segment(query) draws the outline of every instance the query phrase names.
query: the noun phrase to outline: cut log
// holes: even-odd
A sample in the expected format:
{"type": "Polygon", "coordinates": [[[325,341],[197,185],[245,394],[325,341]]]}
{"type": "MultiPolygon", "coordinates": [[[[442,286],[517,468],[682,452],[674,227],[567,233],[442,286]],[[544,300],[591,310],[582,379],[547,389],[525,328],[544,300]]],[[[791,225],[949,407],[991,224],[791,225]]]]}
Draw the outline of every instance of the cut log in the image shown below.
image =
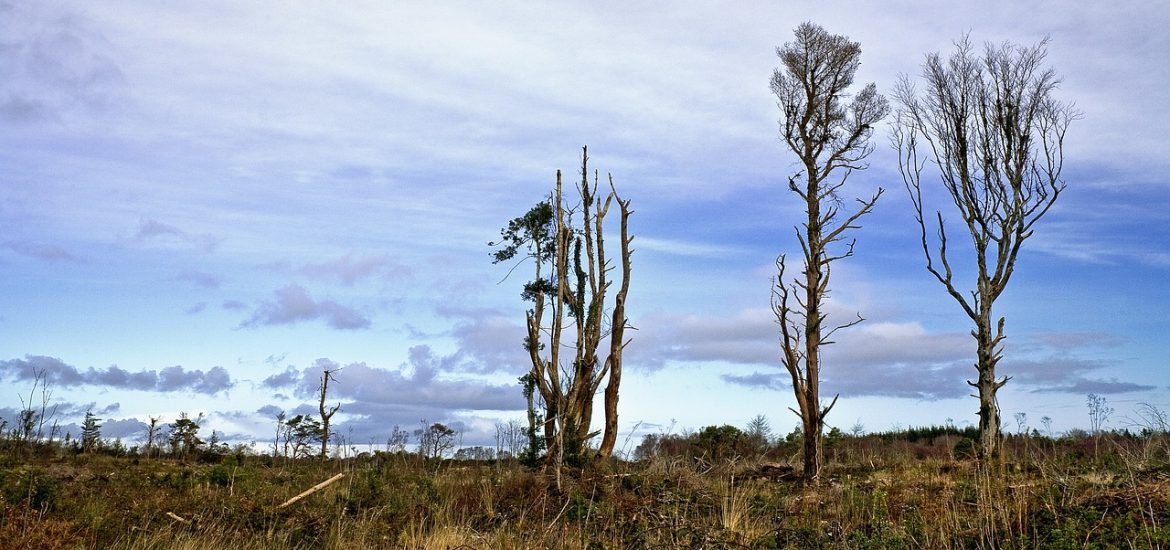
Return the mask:
{"type": "Polygon", "coordinates": [[[318,484],[303,492],[295,496],[278,506],[278,509],[286,507],[322,489],[342,478],[346,474],[340,473],[331,478],[318,484]]]}

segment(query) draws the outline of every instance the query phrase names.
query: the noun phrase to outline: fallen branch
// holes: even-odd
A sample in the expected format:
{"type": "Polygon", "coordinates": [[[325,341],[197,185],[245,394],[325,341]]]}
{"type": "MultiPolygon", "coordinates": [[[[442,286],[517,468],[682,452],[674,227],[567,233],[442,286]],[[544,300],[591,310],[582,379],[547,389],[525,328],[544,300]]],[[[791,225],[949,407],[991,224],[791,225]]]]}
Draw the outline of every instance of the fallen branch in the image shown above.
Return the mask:
{"type": "Polygon", "coordinates": [[[314,486],[311,488],[291,498],[279,506],[278,509],[283,508],[292,504],[324,488],[345,476],[345,473],[339,473],[331,478],[314,486]]]}
{"type": "Polygon", "coordinates": [[[164,514],[173,519],[185,524],[191,524],[190,520],[181,517],[172,512],[169,511],[164,514]]]}

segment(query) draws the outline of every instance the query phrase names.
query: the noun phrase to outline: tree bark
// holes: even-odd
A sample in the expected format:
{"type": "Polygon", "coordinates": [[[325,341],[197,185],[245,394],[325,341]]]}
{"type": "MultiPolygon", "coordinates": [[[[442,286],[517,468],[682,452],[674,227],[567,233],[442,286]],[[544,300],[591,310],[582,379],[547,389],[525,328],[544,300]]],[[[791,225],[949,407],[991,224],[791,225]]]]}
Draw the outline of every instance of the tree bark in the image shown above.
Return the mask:
{"type": "Polygon", "coordinates": [[[1001,437],[1001,425],[1000,412],[996,393],[998,389],[995,378],[995,352],[991,336],[990,319],[979,319],[977,331],[977,362],[976,366],[978,377],[975,386],[978,390],[979,406],[979,424],[980,442],[979,455],[984,458],[993,458],[999,455],[1001,437]]]}
{"type": "Polygon", "coordinates": [[[623,350],[628,343],[625,339],[625,329],[628,323],[625,312],[626,300],[630,284],[631,272],[631,257],[633,252],[630,246],[633,239],[628,230],[628,220],[631,213],[628,200],[622,200],[617,194],[611,178],[610,183],[612,195],[616,198],[621,212],[620,231],[622,267],[622,284],[615,298],[611,321],[610,347],[607,364],[609,378],[605,391],[604,401],[605,415],[605,424],[603,436],[598,453],[600,457],[612,456],[617,437],[618,427],[618,401],[623,368],[623,350]]]}
{"type": "Polygon", "coordinates": [[[805,434],[813,434],[812,437],[804,436],[803,441],[803,479],[815,482],[819,478],[822,461],[822,455],[821,434],[823,430],[823,424],[816,414],[804,421],[803,428],[805,434]]]}

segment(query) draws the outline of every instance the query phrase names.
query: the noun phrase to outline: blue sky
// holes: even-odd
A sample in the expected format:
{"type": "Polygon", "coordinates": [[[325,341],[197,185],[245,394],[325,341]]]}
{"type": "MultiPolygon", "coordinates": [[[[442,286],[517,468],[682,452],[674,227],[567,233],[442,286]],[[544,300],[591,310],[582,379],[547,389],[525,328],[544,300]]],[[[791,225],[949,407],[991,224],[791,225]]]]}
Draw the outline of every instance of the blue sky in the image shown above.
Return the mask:
{"type": "MultiPolygon", "coordinates": [[[[582,144],[590,146],[591,166],[612,174],[623,196],[632,200],[636,252],[628,313],[637,329],[627,354],[620,425],[638,433],[746,421],[762,412],[780,433],[796,424],[768,302],[776,255],[793,252],[801,207],[783,187],[796,165],[777,137],[779,112],[768,86],[779,47],[805,19],[862,43],[859,83],[874,82],[888,96],[900,72],[916,76],[925,52],[948,52],[957,37],[1030,44],[1050,35],[1049,63],[1065,78],[1057,94],[1085,113],[1069,130],[1064,176],[1069,188],[1024,248],[1015,277],[996,306],[1008,323],[1002,373],[1014,377],[999,397],[1008,431],[1021,412],[1033,428],[1047,415],[1058,430],[1087,425],[1086,394],[1101,393],[1116,410],[1111,426],[1130,426],[1140,402],[1170,410],[1170,344],[1170,162],[1166,154],[1170,9],[1160,2],[1129,2],[1125,10],[1090,2],[989,2],[967,8],[928,2],[671,3],[669,11],[650,3],[354,2],[341,6],[282,2],[0,2],[0,415],[9,418],[27,395],[33,368],[47,372],[61,423],[76,423],[88,408],[106,420],[106,433],[135,442],[147,417],[205,413],[205,429],[264,446],[278,410],[307,411],[321,369],[343,367],[334,386],[339,432],[354,444],[383,443],[395,424],[412,430],[422,418],[460,426],[466,444],[490,443],[495,421],[522,417],[522,270],[501,284],[508,267],[490,264],[488,240],[552,188],[555,170],[576,171],[582,144]]],[[[835,269],[831,309],[838,318],[867,317],[829,350],[822,391],[842,397],[827,422],[843,429],[974,422],[977,404],[964,380],[973,377],[974,343],[960,309],[925,271],[911,211],[883,125],[869,171],[853,175],[846,194],[868,197],[879,185],[888,190],[858,234],[857,254],[835,269]]]]}

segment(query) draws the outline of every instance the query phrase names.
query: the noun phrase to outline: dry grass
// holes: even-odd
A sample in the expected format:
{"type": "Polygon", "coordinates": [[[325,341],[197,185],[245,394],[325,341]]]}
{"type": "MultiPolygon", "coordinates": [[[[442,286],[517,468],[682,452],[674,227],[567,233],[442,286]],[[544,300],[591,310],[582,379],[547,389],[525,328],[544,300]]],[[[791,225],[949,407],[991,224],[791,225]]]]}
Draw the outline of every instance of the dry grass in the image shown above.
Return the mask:
{"type": "Polygon", "coordinates": [[[987,466],[930,448],[934,443],[910,444],[858,438],[837,442],[820,486],[806,487],[796,480],[765,478],[748,459],[710,464],[684,457],[662,458],[640,463],[605,463],[579,473],[558,493],[547,477],[512,464],[424,463],[412,457],[386,455],[341,461],[279,461],[266,457],[218,457],[219,463],[190,463],[83,455],[0,456],[0,548],[247,549],[296,548],[895,548],[1170,547],[1170,460],[1164,435],[1145,438],[1114,437],[1098,442],[1044,440],[1014,449],[1005,462],[987,466]],[[344,479],[285,509],[277,508],[282,501],[342,471],[344,479]]]}

